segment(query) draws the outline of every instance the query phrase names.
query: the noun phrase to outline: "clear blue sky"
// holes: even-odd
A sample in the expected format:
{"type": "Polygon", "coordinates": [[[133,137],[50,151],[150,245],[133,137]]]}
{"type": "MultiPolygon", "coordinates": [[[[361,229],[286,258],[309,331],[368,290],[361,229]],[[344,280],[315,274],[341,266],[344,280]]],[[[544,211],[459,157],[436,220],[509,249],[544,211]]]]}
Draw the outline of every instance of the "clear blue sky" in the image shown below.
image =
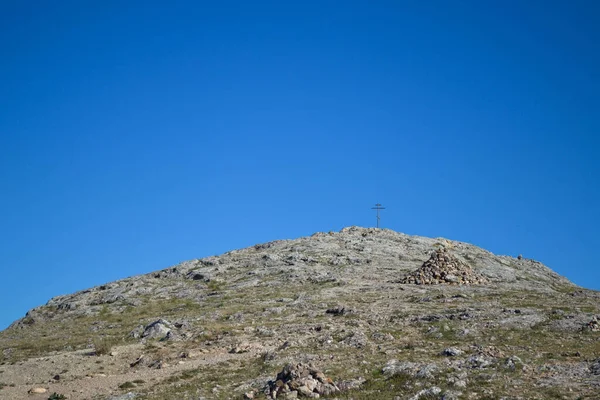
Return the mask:
{"type": "Polygon", "coordinates": [[[370,207],[378,201],[388,208],[382,214],[382,226],[403,232],[470,242],[497,253],[536,258],[578,284],[600,290],[600,270],[595,252],[600,246],[600,95],[600,4],[596,1],[138,1],[1,2],[0,8],[0,329],[54,296],[166,267],[187,259],[206,256],[275,239],[293,238],[352,225],[373,226],[376,220],[370,207]]]}

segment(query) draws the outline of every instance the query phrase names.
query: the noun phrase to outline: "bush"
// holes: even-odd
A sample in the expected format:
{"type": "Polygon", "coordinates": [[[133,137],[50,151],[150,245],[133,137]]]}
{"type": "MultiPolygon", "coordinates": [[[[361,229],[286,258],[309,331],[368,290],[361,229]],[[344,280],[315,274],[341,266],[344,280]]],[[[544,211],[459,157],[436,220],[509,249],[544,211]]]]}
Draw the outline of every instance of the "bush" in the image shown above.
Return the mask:
{"type": "Polygon", "coordinates": [[[95,355],[99,356],[100,355],[106,355],[110,353],[112,349],[113,343],[113,342],[108,339],[104,338],[99,338],[93,341],[93,342],[95,353],[95,355]]]}
{"type": "Polygon", "coordinates": [[[120,389],[127,389],[136,387],[136,385],[132,382],[128,381],[120,385],[119,386],[120,389]]]}

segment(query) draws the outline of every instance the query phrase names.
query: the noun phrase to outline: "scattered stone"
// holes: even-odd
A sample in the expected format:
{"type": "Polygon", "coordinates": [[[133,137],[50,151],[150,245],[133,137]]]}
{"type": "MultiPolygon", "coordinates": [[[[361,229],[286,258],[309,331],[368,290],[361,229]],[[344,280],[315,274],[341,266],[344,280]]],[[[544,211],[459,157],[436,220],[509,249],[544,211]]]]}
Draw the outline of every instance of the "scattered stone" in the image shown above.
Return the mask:
{"type": "Polygon", "coordinates": [[[405,375],[414,378],[425,378],[429,379],[433,378],[438,369],[436,364],[423,364],[393,359],[387,362],[382,371],[385,376],[390,377],[400,375],[405,375]]]}
{"type": "Polygon", "coordinates": [[[133,363],[130,363],[130,367],[134,367],[140,365],[144,359],[145,356],[144,355],[140,355],[133,363]]]}
{"type": "Polygon", "coordinates": [[[45,388],[39,387],[35,387],[37,388],[33,388],[28,391],[29,394],[43,394],[47,392],[48,390],[45,388]]]}
{"type": "Polygon", "coordinates": [[[441,400],[459,400],[463,398],[463,393],[458,391],[455,391],[447,390],[438,398],[441,400]]]}
{"type": "Polygon", "coordinates": [[[417,371],[416,375],[415,375],[417,378],[432,379],[437,371],[437,366],[434,364],[425,364],[420,367],[417,371]]]}
{"type": "Polygon", "coordinates": [[[251,351],[253,347],[250,343],[246,342],[242,342],[230,349],[229,353],[235,354],[239,354],[244,353],[251,351]]]}
{"type": "Polygon", "coordinates": [[[185,350],[179,354],[179,358],[186,359],[190,359],[198,357],[198,355],[199,355],[197,351],[189,350],[185,350]]]}
{"type": "Polygon", "coordinates": [[[163,360],[158,359],[151,362],[148,366],[148,368],[157,369],[161,369],[167,365],[165,364],[164,364],[163,360]]]}
{"type": "Polygon", "coordinates": [[[138,395],[132,392],[128,392],[128,393],[121,395],[116,396],[108,398],[107,400],[132,400],[136,398],[137,396],[138,395]]]}
{"type": "Polygon", "coordinates": [[[331,314],[335,316],[341,316],[349,313],[351,311],[345,308],[347,307],[341,305],[337,305],[337,306],[327,309],[326,312],[327,314],[331,314]]]}
{"type": "Polygon", "coordinates": [[[210,282],[210,277],[209,277],[202,273],[195,271],[191,271],[187,274],[187,278],[192,280],[199,281],[210,282]]]}
{"type": "Polygon", "coordinates": [[[452,347],[451,347],[443,350],[441,354],[445,356],[457,356],[462,354],[463,352],[462,350],[452,347]]]}
{"type": "Polygon", "coordinates": [[[448,379],[448,383],[452,384],[453,386],[457,388],[462,389],[466,388],[467,384],[467,379],[451,378],[452,379],[448,379]]]}
{"type": "Polygon", "coordinates": [[[135,339],[137,339],[141,338],[143,333],[144,333],[145,329],[144,325],[140,325],[138,326],[130,332],[129,336],[135,339]]]}
{"type": "Polygon", "coordinates": [[[263,326],[260,326],[256,328],[256,331],[259,335],[269,337],[277,335],[275,334],[277,333],[273,330],[263,326]]]}
{"type": "Polygon", "coordinates": [[[358,349],[364,348],[367,344],[368,340],[366,336],[363,332],[359,331],[353,333],[345,339],[342,342],[347,345],[358,349]]]}
{"type": "Polygon", "coordinates": [[[340,390],[340,391],[344,391],[357,390],[366,382],[366,378],[360,377],[359,378],[351,380],[337,382],[336,384],[340,390]]]}
{"type": "Polygon", "coordinates": [[[492,365],[494,360],[490,358],[482,355],[475,355],[471,357],[470,357],[467,362],[471,368],[477,369],[481,369],[486,368],[492,365]]]}
{"type": "Polygon", "coordinates": [[[372,336],[373,339],[380,342],[389,342],[394,340],[395,339],[393,335],[389,333],[375,332],[372,336]]]}
{"type": "Polygon", "coordinates": [[[418,400],[423,397],[427,398],[431,398],[440,394],[441,393],[441,389],[435,386],[430,388],[421,390],[414,395],[408,400],[418,400]]]}
{"type": "Polygon", "coordinates": [[[427,261],[417,270],[410,273],[400,280],[399,283],[423,285],[445,284],[456,285],[487,284],[488,280],[465,263],[450,253],[448,249],[444,247],[435,251],[427,261]]]}
{"type": "Polygon", "coordinates": [[[514,371],[517,369],[522,369],[523,367],[523,363],[521,359],[517,356],[512,356],[508,358],[507,358],[504,365],[505,367],[506,368],[512,371],[514,371]]]}

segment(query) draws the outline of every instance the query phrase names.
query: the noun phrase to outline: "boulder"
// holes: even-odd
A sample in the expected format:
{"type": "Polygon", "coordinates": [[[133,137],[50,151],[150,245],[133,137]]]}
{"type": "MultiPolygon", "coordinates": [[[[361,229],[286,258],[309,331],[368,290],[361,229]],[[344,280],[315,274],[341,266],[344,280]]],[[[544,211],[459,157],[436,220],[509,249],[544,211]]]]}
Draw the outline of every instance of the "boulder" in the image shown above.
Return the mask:
{"type": "Polygon", "coordinates": [[[462,354],[463,352],[463,351],[454,347],[449,347],[451,348],[447,348],[442,351],[442,355],[447,356],[457,356],[462,354]]]}
{"type": "Polygon", "coordinates": [[[166,338],[174,327],[169,321],[162,319],[153,322],[147,325],[141,335],[142,338],[161,339],[166,338]]]}

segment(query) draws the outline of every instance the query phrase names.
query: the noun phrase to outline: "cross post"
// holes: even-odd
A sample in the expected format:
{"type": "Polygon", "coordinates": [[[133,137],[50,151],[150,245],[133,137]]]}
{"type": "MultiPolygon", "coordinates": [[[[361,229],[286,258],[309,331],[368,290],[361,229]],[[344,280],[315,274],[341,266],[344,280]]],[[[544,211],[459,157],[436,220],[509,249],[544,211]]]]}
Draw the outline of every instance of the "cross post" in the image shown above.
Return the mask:
{"type": "Polygon", "coordinates": [[[379,227],[380,216],[379,211],[385,209],[385,207],[382,207],[382,205],[378,203],[375,205],[376,206],[371,208],[376,210],[377,226],[378,229],[379,227]]]}

